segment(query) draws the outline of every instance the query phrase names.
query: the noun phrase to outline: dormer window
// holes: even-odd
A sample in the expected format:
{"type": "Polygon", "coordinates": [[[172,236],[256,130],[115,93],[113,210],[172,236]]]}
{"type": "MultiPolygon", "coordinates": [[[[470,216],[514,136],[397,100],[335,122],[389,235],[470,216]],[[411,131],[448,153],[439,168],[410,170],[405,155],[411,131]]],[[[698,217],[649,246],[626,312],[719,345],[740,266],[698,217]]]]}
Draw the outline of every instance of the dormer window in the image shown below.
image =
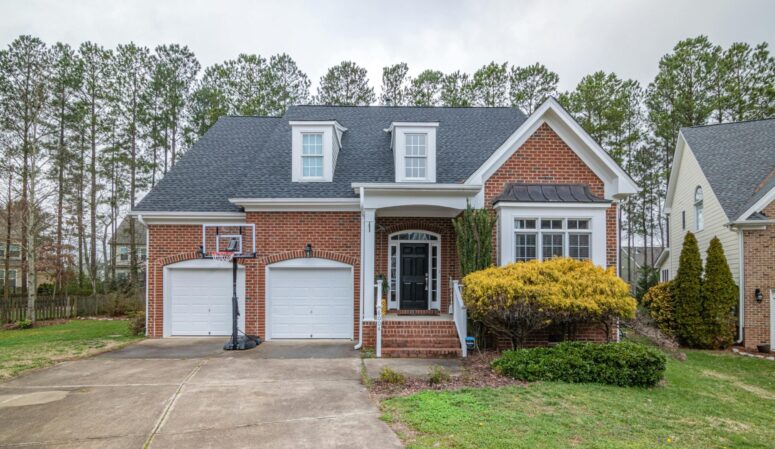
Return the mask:
{"type": "Polygon", "coordinates": [[[323,149],[323,133],[302,133],[302,166],[304,178],[319,178],[323,177],[323,162],[324,158],[323,149]]]}
{"type": "Polygon", "coordinates": [[[438,126],[438,122],[395,122],[385,131],[391,133],[391,147],[394,153],[395,173],[396,182],[436,182],[436,130],[438,126]]]}
{"type": "Polygon", "coordinates": [[[292,136],[292,182],[332,182],[336,166],[337,158],[342,146],[342,135],[347,130],[335,121],[290,121],[292,136]]]}
{"type": "Polygon", "coordinates": [[[405,178],[426,180],[427,174],[427,134],[413,134],[405,134],[405,145],[406,150],[405,157],[405,178]]]}

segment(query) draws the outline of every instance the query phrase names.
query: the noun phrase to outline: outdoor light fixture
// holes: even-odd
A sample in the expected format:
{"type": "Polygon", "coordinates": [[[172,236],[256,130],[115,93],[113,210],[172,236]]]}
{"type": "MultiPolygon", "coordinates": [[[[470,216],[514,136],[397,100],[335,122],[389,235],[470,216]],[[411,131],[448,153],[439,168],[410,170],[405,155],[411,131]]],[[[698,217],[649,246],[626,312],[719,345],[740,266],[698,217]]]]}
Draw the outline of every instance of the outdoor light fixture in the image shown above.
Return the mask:
{"type": "Polygon", "coordinates": [[[304,251],[305,253],[305,257],[308,258],[312,257],[312,246],[309,242],[305,247],[304,251]]]}
{"type": "Polygon", "coordinates": [[[755,298],[756,302],[761,303],[763,300],[763,295],[762,291],[758,288],[756,288],[755,291],[755,298]]]}

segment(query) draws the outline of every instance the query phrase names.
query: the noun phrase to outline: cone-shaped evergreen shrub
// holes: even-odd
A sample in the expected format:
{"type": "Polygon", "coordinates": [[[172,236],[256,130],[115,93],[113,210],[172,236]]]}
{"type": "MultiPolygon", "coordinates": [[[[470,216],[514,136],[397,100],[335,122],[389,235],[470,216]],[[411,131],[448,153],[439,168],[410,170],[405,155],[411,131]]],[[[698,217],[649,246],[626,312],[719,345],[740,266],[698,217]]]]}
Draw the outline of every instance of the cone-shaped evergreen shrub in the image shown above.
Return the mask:
{"type": "Polygon", "coordinates": [[[705,331],[704,326],[701,290],[702,282],[702,262],[696,237],[690,232],[686,233],[679,261],[679,266],[672,286],[672,290],[675,306],[675,320],[676,334],[683,343],[692,347],[700,347],[703,341],[701,336],[705,331]]]}
{"type": "Polygon", "coordinates": [[[700,346],[707,348],[724,348],[729,346],[733,343],[735,332],[734,309],[737,302],[738,290],[727,262],[721,241],[715,236],[710,243],[707,253],[701,293],[703,305],[703,319],[705,323],[706,332],[701,337],[700,346]]]}
{"type": "Polygon", "coordinates": [[[453,225],[456,235],[456,246],[460,263],[462,276],[464,276],[472,272],[486,268],[492,265],[492,258],[493,250],[492,241],[495,218],[490,212],[484,209],[475,209],[468,204],[466,210],[458,217],[452,220],[453,225]]]}

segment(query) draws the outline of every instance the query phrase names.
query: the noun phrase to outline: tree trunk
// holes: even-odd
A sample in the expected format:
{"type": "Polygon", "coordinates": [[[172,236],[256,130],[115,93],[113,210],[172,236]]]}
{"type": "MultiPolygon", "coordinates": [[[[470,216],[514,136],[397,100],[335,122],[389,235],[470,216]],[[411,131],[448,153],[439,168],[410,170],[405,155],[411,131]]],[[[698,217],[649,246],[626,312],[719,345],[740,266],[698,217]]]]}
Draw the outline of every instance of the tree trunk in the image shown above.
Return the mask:
{"type": "Polygon", "coordinates": [[[63,89],[60,93],[59,138],[59,151],[57,163],[57,187],[56,236],[56,275],[54,287],[54,295],[62,289],[63,261],[62,247],[63,235],[63,214],[65,190],[64,185],[65,145],[65,94],[63,89]]]}
{"type": "MultiPolygon", "coordinates": [[[[4,251],[4,272],[3,295],[5,304],[9,306],[9,295],[10,291],[9,284],[10,259],[11,232],[13,207],[12,194],[12,190],[13,172],[9,170],[8,177],[7,199],[6,210],[7,215],[6,220],[5,253],[4,251]]],[[[7,322],[9,317],[7,316],[2,317],[2,323],[7,322]]],[[[8,309],[4,308],[2,309],[5,311],[8,309]]]]}
{"type": "Polygon", "coordinates": [[[91,232],[89,257],[90,255],[90,265],[89,263],[92,291],[92,296],[96,299],[97,261],[97,187],[97,172],[96,163],[97,159],[96,148],[96,120],[97,122],[95,98],[92,95],[91,104],[91,150],[90,173],[91,188],[90,191],[90,226],[91,232]]]}

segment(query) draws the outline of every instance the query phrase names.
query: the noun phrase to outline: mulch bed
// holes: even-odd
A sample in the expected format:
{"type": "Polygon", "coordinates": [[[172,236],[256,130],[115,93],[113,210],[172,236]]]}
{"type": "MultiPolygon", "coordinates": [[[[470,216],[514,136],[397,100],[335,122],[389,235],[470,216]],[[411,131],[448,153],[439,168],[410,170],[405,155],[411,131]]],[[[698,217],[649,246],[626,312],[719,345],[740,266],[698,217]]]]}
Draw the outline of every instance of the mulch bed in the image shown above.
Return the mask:
{"type": "Polygon", "coordinates": [[[487,387],[524,386],[528,383],[498,374],[490,368],[490,363],[501,354],[497,352],[473,353],[463,361],[463,371],[461,375],[452,377],[449,381],[439,384],[431,385],[426,378],[419,378],[407,377],[405,383],[400,385],[382,382],[377,379],[371,381],[370,390],[377,399],[386,399],[391,397],[406,396],[422,391],[429,390],[440,391],[455,390],[470,387],[476,388],[487,387]]]}

